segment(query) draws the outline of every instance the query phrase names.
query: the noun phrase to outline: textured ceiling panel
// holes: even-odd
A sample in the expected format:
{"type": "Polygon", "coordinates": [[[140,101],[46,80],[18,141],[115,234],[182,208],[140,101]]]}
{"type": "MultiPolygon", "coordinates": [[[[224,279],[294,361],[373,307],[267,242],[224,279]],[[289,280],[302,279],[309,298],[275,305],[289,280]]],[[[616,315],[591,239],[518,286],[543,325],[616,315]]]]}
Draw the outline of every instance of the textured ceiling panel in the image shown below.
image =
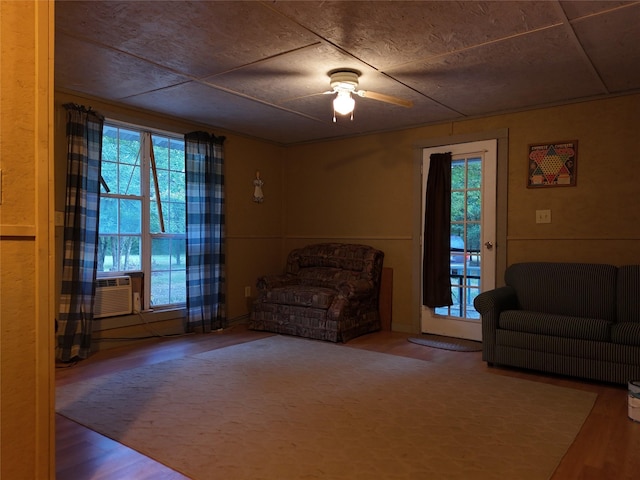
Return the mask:
{"type": "Polygon", "coordinates": [[[560,3],[569,20],[573,20],[602,13],[624,7],[632,5],[637,2],[629,1],[601,0],[571,0],[569,1],[562,1],[560,3]]]}
{"type": "Polygon", "coordinates": [[[494,112],[521,108],[531,105],[557,102],[563,99],[574,99],[605,93],[598,79],[583,61],[564,28],[554,27],[514,39],[508,42],[497,42],[425,62],[418,65],[392,72],[394,77],[433,98],[467,115],[475,115],[485,112],[494,112]]]}
{"type": "Polygon", "coordinates": [[[216,73],[287,51],[293,50],[317,41],[315,36],[258,2],[246,2],[202,1],[198,2],[170,1],[90,1],[86,2],[70,2],[57,10],[56,29],[95,41],[173,69],[199,77],[216,73]]]}
{"type": "Polygon", "coordinates": [[[111,100],[121,99],[133,95],[178,84],[187,81],[186,77],[176,74],[147,61],[118,51],[75,39],[59,31],[56,35],[56,49],[57,53],[54,72],[56,87],[67,89],[111,100]]]}
{"type": "Polygon", "coordinates": [[[314,1],[56,1],[55,89],[83,94],[284,144],[389,130],[465,118],[640,91],[640,2],[600,1],[314,1]],[[353,121],[341,116],[333,123],[332,96],[320,94],[329,89],[329,72],[343,67],[360,70],[359,88],[411,100],[413,109],[357,97],[353,121]]]}
{"type": "Polygon", "coordinates": [[[610,92],[622,92],[634,89],[640,89],[640,4],[632,7],[617,10],[608,14],[604,18],[592,17],[587,18],[574,24],[575,31],[587,55],[594,65],[610,92]]]}
{"type": "Polygon", "coordinates": [[[276,2],[276,8],[347,51],[363,61],[383,70],[393,66],[463,49],[557,23],[562,20],[543,2],[518,1],[512,2],[417,2],[413,1],[387,2],[285,2],[276,2]]]}

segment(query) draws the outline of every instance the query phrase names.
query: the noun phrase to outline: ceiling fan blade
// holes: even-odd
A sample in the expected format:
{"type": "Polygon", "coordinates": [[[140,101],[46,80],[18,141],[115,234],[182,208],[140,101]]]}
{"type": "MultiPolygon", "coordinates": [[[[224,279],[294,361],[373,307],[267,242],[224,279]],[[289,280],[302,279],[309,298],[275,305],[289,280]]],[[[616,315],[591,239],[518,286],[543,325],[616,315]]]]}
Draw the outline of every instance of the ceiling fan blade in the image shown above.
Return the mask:
{"type": "Polygon", "coordinates": [[[388,95],[375,92],[361,90],[357,92],[358,95],[363,97],[388,103],[405,107],[409,108],[413,106],[413,102],[412,101],[388,95]]]}

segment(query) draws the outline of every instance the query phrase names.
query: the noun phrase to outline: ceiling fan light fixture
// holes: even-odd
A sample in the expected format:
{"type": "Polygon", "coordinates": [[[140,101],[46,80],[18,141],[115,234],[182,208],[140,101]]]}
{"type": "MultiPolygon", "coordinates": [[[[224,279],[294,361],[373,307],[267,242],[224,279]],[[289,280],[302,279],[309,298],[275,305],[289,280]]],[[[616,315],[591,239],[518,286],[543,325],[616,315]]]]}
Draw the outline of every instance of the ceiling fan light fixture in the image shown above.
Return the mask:
{"type": "Polygon", "coordinates": [[[346,115],[353,112],[355,106],[355,102],[351,95],[350,91],[338,91],[337,95],[333,101],[333,105],[335,112],[342,115],[346,115]]]}

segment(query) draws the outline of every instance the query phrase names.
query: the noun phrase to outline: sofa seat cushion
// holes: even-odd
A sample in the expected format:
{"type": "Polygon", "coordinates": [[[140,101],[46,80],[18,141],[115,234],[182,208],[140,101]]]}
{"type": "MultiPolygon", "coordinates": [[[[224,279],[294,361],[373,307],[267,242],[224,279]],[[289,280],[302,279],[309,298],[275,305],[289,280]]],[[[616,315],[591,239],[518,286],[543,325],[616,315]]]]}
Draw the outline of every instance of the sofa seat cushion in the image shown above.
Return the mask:
{"type": "Polygon", "coordinates": [[[611,341],[611,328],[612,322],[600,319],[576,317],[519,310],[507,310],[500,314],[498,328],[508,330],[544,335],[596,341],[611,341]]]}
{"type": "Polygon", "coordinates": [[[611,329],[611,341],[616,344],[640,346],[640,322],[621,322],[613,325],[611,329]]]}
{"type": "Polygon", "coordinates": [[[291,285],[286,287],[274,288],[267,291],[264,300],[267,303],[283,304],[287,305],[308,307],[328,310],[337,294],[336,290],[327,288],[302,285],[291,285]]]}
{"type": "MultiPolygon", "coordinates": [[[[496,346],[500,346],[511,350],[515,349],[521,351],[524,356],[533,355],[542,352],[567,358],[572,357],[590,361],[600,361],[612,364],[623,364],[632,365],[637,364],[640,353],[640,346],[614,344],[613,342],[600,342],[596,341],[534,334],[501,329],[496,332],[496,346]]],[[[504,364],[510,364],[507,360],[504,364]]],[[[506,360],[503,356],[502,361],[506,360]]]]}

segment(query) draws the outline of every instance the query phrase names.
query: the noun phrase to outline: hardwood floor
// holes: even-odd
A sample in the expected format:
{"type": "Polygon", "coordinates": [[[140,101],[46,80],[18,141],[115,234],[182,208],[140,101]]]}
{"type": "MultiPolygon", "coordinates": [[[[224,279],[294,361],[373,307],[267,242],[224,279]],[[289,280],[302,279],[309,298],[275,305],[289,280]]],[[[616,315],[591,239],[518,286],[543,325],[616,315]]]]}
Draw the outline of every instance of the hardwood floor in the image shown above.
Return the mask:
{"type": "MultiPolygon", "coordinates": [[[[627,391],[625,387],[528,372],[510,368],[486,367],[479,352],[451,352],[418,345],[407,341],[408,334],[389,332],[379,332],[354,339],[344,346],[421,359],[446,366],[453,364],[473,371],[510,376],[598,393],[598,398],[593,409],[577,437],[553,475],[551,480],[613,480],[637,478],[640,467],[640,424],[630,420],[627,415],[627,391]]],[[[56,414],[56,464],[57,478],[61,480],[124,480],[158,479],[177,480],[186,477],[139,453],[61,416],[56,414]]],[[[74,366],[56,369],[56,382],[59,386],[110,373],[177,358],[262,338],[272,334],[249,331],[242,325],[237,325],[222,332],[173,338],[161,338],[142,341],[136,345],[109,349],[97,353],[74,366]]]]}

